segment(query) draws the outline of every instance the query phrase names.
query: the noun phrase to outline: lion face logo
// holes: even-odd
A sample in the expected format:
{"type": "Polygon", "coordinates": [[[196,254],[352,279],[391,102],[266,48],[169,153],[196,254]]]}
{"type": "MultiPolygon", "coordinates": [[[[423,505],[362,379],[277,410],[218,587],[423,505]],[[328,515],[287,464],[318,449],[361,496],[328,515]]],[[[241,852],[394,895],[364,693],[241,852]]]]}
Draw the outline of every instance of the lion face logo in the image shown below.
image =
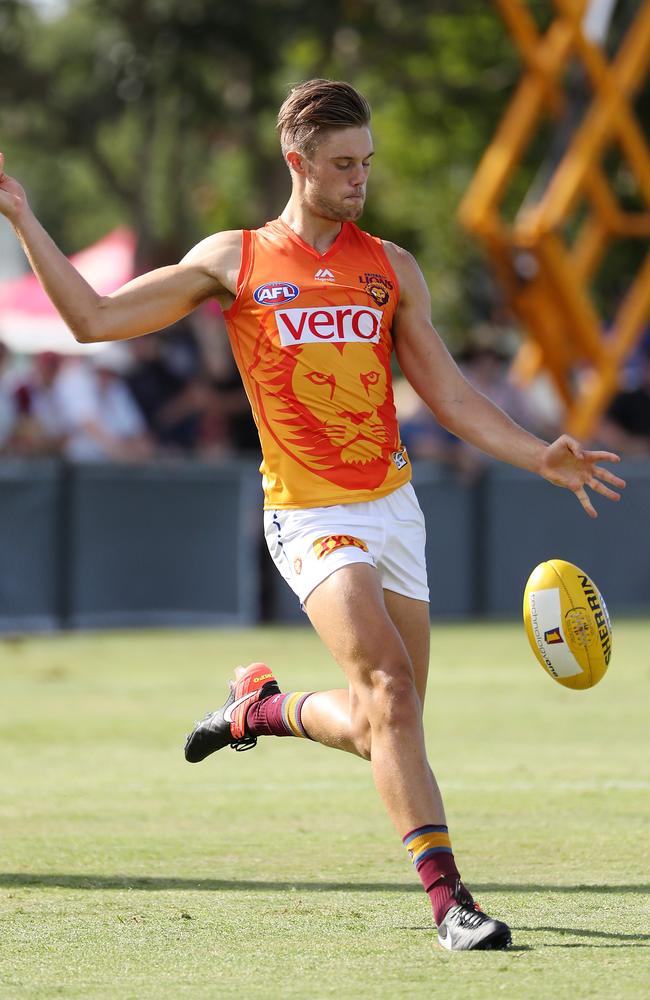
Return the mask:
{"type": "Polygon", "coordinates": [[[320,345],[305,345],[292,375],[291,386],[296,399],[319,423],[325,436],[344,463],[365,463],[381,456],[388,431],[379,414],[380,407],[385,403],[387,394],[387,375],[375,352],[360,344],[348,344],[341,350],[328,350],[320,345]]]}
{"type": "Polygon", "coordinates": [[[369,283],[366,287],[367,292],[380,307],[384,306],[388,303],[390,296],[389,292],[386,287],[376,282],[374,283],[369,283]]]}
{"type": "Polygon", "coordinates": [[[390,385],[390,373],[381,346],[372,344],[346,343],[337,345],[308,343],[295,347],[271,351],[267,345],[268,357],[258,356],[254,368],[260,414],[280,447],[312,472],[348,489],[374,489],[383,482],[390,466],[390,455],[398,440],[397,424],[390,385]]]}

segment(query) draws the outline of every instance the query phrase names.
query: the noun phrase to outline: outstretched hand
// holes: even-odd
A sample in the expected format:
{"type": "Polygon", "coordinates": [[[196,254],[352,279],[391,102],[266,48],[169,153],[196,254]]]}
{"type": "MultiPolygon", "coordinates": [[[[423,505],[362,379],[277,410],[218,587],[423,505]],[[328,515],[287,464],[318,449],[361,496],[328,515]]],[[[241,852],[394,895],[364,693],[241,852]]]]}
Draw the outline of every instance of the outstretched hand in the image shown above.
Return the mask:
{"type": "Polygon", "coordinates": [[[584,488],[587,487],[613,501],[620,501],[620,494],[605,484],[605,482],[622,490],[626,484],[624,480],[596,464],[601,461],[605,461],[618,463],[620,459],[618,455],[605,451],[587,451],[574,439],[567,435],[563,435],[546,448],[540,468],[540,475],[555,485],[569,489],[573,492],[588,515],[594,519],[597,514],[584,488]]]}
{"type": "Polygon", "coordinates": [[[27,202],[25,192],[21,185],[14,179],[4,173],[4,156],[0,151],[0,213],[11,220],[15,220],[27,202]]]}

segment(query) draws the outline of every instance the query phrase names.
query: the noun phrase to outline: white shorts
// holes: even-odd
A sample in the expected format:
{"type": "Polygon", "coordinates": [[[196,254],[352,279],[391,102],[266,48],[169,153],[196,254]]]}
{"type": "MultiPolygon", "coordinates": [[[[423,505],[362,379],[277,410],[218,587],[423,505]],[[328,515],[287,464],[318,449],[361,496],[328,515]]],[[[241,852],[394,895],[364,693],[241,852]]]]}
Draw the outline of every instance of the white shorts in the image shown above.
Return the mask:
{"type": "Polygon", "coordinates": [[[265,537],[273,561],[302,604],[316,587],[336,570],[351,563],[364,562],[376,567],[383,588],[414,599],[429,602],[425,556],[425,523],[413,487],[408,483],[387,496],[373,501],[304,509],[271,509],[264,512],[265,537]]]}

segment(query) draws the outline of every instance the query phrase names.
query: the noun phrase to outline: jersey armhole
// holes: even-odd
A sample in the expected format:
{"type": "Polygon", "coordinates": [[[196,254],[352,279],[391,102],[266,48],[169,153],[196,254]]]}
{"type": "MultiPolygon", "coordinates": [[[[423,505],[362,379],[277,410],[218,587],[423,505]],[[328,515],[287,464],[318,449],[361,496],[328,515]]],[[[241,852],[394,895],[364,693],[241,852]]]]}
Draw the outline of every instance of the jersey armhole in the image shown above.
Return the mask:
{"type": "Polygon", "coordinates": [[[389,277],[394,283],[397,295],[396,296],[396,307],[399,301],[401,292],[399,280],[389,258],[384,245],[384,241],[379,237],[378,245],[380,253],[384,260],[387,271],[388,271],[389,277]]]}
{"type": "Polygon", "coordinates": [[[242,230],[242,239],[241,262],[237,282],[235,299],[229,309],[223,311],[223,315],[228,319],[233,319],[239,310],[244,291],[253,266],[253,245],[252,232],[248,230],[242,230]]]}

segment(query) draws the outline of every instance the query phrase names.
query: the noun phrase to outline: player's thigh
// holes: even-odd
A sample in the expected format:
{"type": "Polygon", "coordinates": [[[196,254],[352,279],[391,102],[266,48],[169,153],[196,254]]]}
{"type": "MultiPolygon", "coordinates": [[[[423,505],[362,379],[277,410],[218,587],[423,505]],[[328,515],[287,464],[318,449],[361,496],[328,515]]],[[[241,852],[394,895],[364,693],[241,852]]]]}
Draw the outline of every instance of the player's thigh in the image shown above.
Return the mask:
{"type": "Polygon", "coordinates": [[[417,600],[389,590],[384,590],[384,600],[389,616],[397,629],[407,650],[413,669],[416,688],[423,705],[426,692],[430,655],[430,633],[429,602],[417,600]]]}
{"type": "Polygon", "coordinates": [[[338,569],[323,581],[306,599],[305,609],[314,627],[332,655],[343,669],[354,692],[360,694],[373,684],[377,675],[391,675],[394,680],[404,680],[413,684],[415,679],[407,648],[385,605],[384,596],[377,570],[367,563],[355,562],[338,569]]]}

